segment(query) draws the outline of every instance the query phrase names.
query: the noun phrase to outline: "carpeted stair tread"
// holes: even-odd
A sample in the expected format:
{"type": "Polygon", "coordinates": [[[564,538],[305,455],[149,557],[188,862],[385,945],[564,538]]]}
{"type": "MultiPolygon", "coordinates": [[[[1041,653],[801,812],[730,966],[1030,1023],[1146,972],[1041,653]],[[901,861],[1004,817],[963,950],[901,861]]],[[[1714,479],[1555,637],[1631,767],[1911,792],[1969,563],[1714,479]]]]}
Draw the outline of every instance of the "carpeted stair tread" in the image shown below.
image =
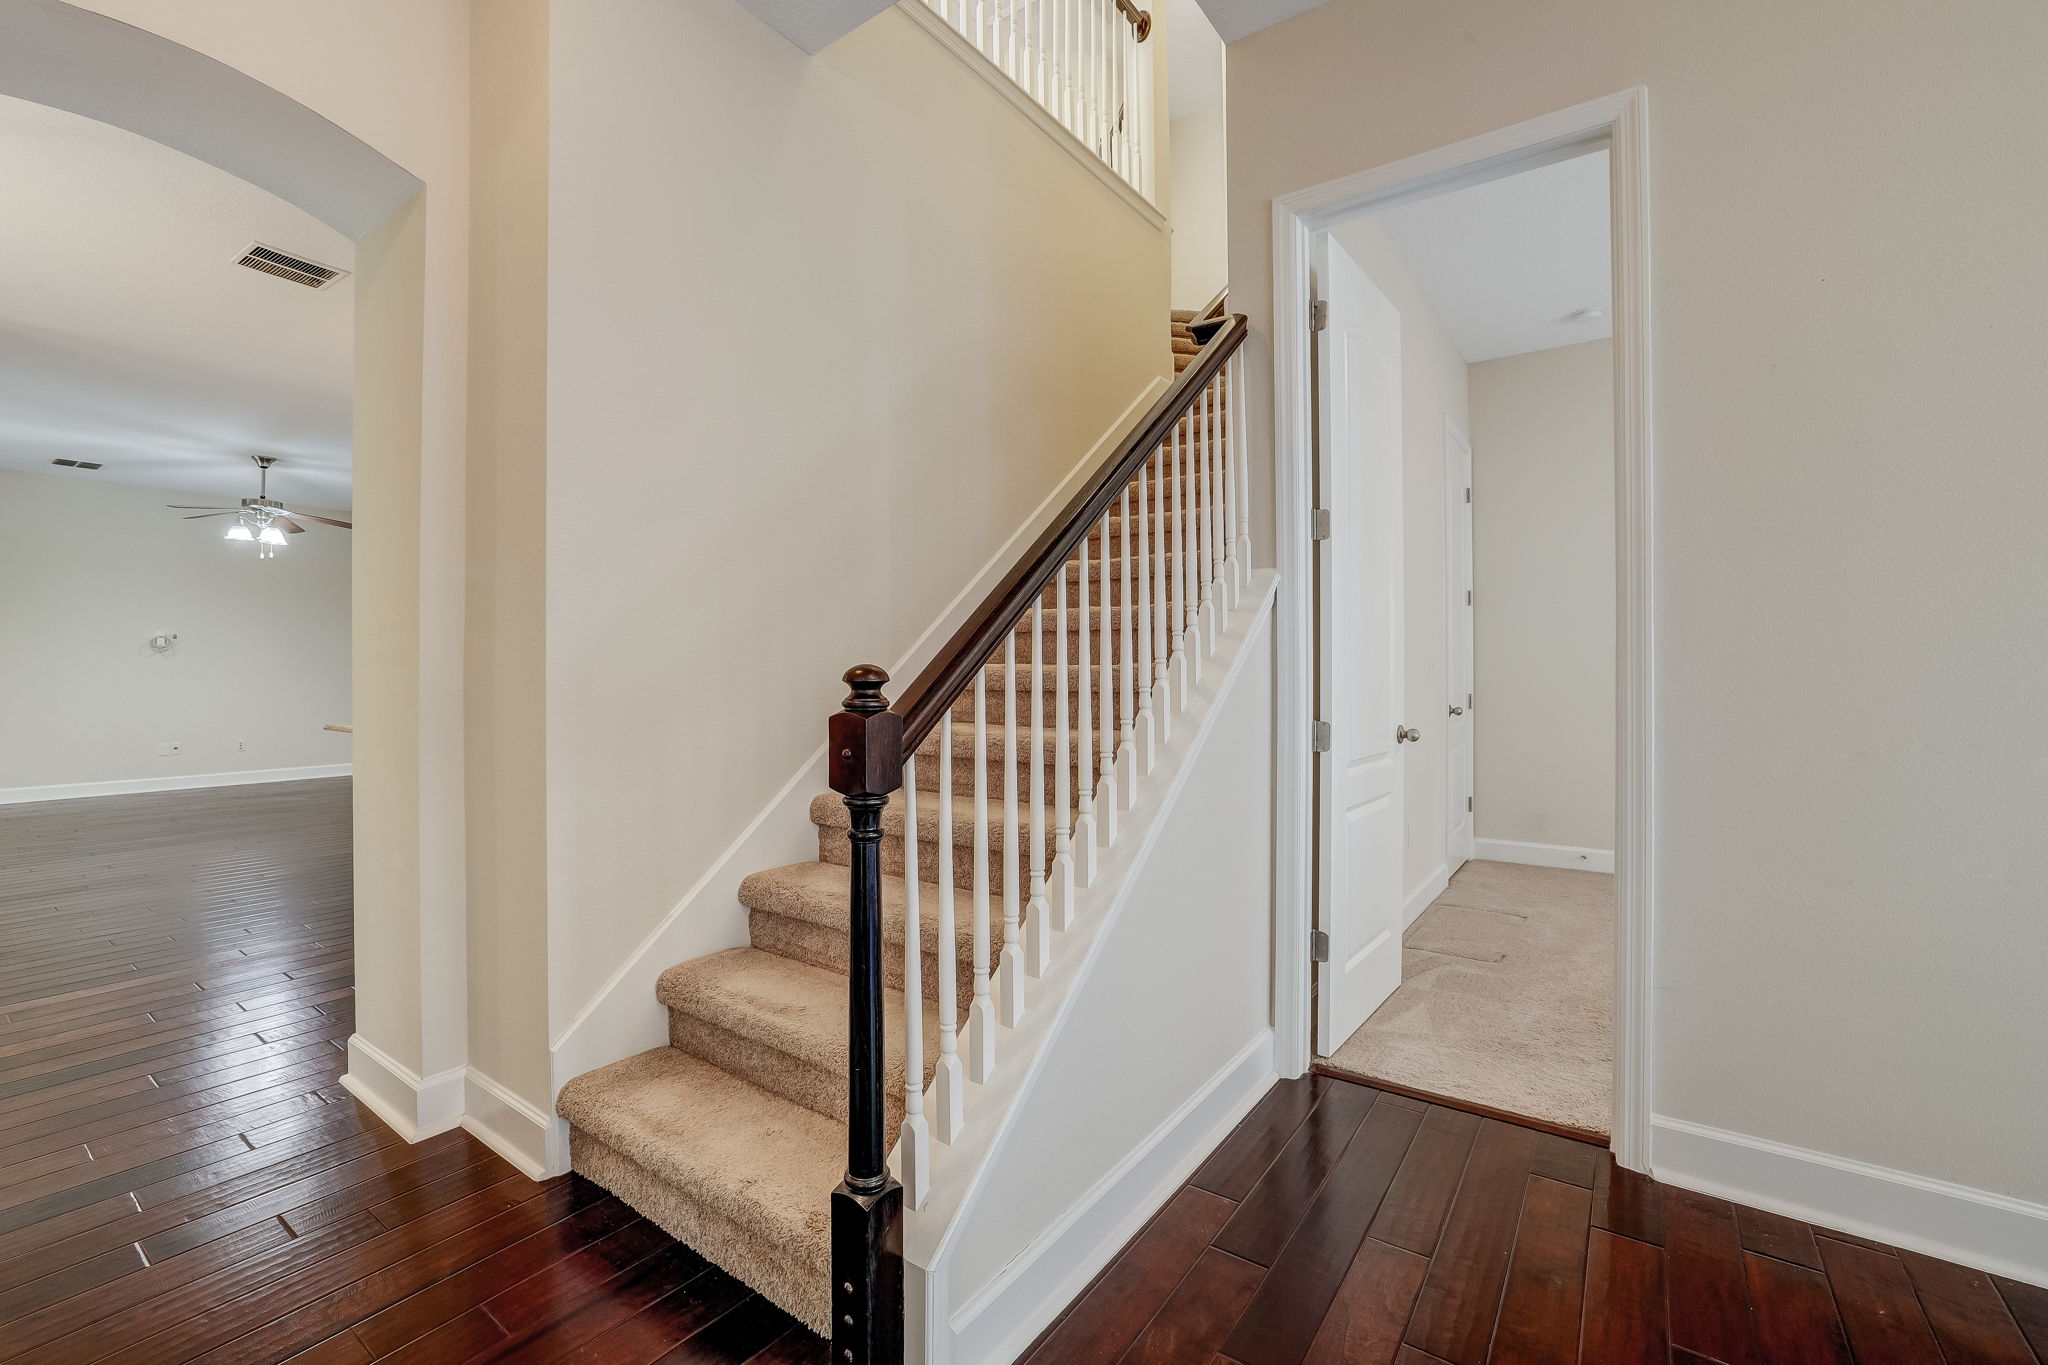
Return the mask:
{"type": "MultiPolygon", "coordinates": [[[[748,909],[778,915],[847,934],[850,929],[850,890],[846,866],[813,861],[788,865],[748,876],[741,885],[739,899],[748,909]]],[[[900,957],[904,936],[907,888],[902,876],[886,875],[882,878],[884,949],[900,957]]],[[[940,886],[927,880],[920,887],[920,947],[924,953],[937,953],[940,886]]],[[[955,891],[956,949],[963,960],[970,960],[972,946],[971,903],[955,891]]]]}
{"type": "Polygon", "coordinates": [[[559,1092],[556,1112],[603,1150],[577,1153],[576,1168],[820,1331],[829,1325],[830,1194],[839,1182],[846,1159],[845,1126],[670,1047],[657,1047],[576,1077],[559,1092]],[[677,1199],[713,1214],[711,1232],[689,1224],[688,1208],[661,1216],[677,1199]],[[745,1230],[736,1241],[718,1225],[745,1230]]]}
{"type": "MultiPolygon", "coordinates": [[[[749,947],[741,947],[687,961],[665,971],[657,981],[656,997],[660,1003],[844,1078],[847,1052],[847,979],[845,975],[749,947]]],[[[902,1040],[898,1029],[889,1040],[889,1089],[899,1094],[902,1087],[902,1040]]],[[[904,1008],[901,991],[885,990],[885,1018],[900,1019],[904,1008]]],[[[927,1025],[935,1037],[937,1014],[933,1011],[927,1025]]]]}

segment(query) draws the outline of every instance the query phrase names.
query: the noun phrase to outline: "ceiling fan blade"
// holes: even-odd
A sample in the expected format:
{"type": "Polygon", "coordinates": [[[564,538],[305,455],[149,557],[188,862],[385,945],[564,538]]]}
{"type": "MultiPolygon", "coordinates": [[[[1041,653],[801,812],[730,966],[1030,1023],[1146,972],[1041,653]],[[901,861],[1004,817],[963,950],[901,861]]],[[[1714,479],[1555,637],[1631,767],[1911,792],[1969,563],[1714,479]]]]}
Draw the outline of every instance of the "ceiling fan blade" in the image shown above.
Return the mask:
{"type": "Polygon", "coordinates": [[[205,512],[183,518],[188,520],[195,519],[205,519],[216,516],[236,514],[234,511],[223,510],[214,512],[205,512]]]}
{"type": "Polygon", "coordinates": [[[301,512],[292,512],[291,515],[302,520],[309,521],[345,529],[352,529],[352,523],[301,512]]]}
{"type": "Polygon", "coordinates": [[[236,511],[240,508],[225,508],[197,505],[166,505],[166,507],[175,510],[210,511],[236,511]]]}
{"type": "Polygon", "coordinates": [[[271,524],[280,527],[289,534],[296,534],[303,533],[306,528],[300,525],[284,514],[280,514],[272,517],[271,524]]]}

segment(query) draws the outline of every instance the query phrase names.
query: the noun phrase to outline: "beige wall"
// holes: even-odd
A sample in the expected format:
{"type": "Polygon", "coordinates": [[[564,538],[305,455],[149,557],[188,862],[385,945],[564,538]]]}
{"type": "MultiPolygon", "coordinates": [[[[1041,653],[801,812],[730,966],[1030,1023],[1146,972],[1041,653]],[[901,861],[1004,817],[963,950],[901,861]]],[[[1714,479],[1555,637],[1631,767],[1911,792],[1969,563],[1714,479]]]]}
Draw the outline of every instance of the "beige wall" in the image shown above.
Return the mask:
{"type": "Polygon", "coordinates": [[[1147,383],[1167,371],[1168,242],[905,15],[893,9],[810,58],[727,0],[599,0],[554,12],[548,403],[548,866],[552,1011],[557,1034],[818,747],[850,664],[898,657],[1147,383]]]}
{"type": "Polygon", "coordinates": [[[225,517],[189,522],[165,504],[224,501],[190,492],[97,482],[94,475],[0,471],[0,639],[7,641],[0,671],[0,800],[55,796],[11,789],[201,777],[212,774],[349,764],[350,737],[320,728],[349,718],[349,533],[313,525],[270,561],[257,560],[254,545],[224,543],[225,517]],[[144,642],[161,631],[180,636],[168,653],[153,652],[144,642]],[[183,746],[178,757],[159,757],[156,746],[168,740],[183,746]]]}
{"type": "Polygon", "coordinates": [[[1220,104],[1172,120],[1170,132],[1172,167],[1172,307],[1182,309],[1201,309],[1225,286],[1228,277],[1227,198],[1224,109],[1220,104]]]}
{"type": "Polygon", "coordinates": [[[476,16],[472,45],[471,199],[473,211],[467,533],[469,568],[466,614],[468,922],[469,1065],[544,1111],[549,1108],[547,994],[546,773],[546,475],[550,0],[495,0],[476,16]]]}
{"type": "Polygon", "coordinates": [[[1400,313],[1401,325],[1403,496],[1404,723],[1421,730],[1422,740],[1402,747],[1404,824],[1403,893],[1411,898],[1445,872],[1448,768],[1443,703],[1449,692],[1444,440],[1446,421],[1462,433],[1467,429],[1467,364],[1384,226],[1374,217],[1343,225],[1332,234],[1400,313]]]}
{"type": "MultiPolygon", "coordinates": [[[[2048,1166],[2039,1161],[2048,1048],[2038,1015],[2040,963],[2048,960],[2048,843],[2039,833],[2048,798],[2048,718],[2027,702],[2048,672],[2048,638],[2033,607],[2048,509],[2040,433],[2048,429],[2048,258],[2037,247],[2048,187],[2011,153],[2048,143],[2048,106],[2038,87],[2048,8],[2018,0],[1961,6],[1577,1],[1517,6],[1477,0],[1336,0],[1230,46],[1233,299],[1263,333],[1270,321],[1270,203],[1277,196],[1637,85],[1648,87],[1658,565],[1653,1106],[1661,1114],[2022,1198],[2048,1199],[2048,1166]]],[[[1255,337],[1253,432],[1267,432],[1269,347],[1255,337]]]]}
{"type": "Polygon", "coordinates": [[[1469,367],[1473,464],[1475,695],[1475,834],[1479,838],[1613,850],[1615,825],[1615,533],[1612,342],[1602,340],[1479,363],[1469,367]]]}

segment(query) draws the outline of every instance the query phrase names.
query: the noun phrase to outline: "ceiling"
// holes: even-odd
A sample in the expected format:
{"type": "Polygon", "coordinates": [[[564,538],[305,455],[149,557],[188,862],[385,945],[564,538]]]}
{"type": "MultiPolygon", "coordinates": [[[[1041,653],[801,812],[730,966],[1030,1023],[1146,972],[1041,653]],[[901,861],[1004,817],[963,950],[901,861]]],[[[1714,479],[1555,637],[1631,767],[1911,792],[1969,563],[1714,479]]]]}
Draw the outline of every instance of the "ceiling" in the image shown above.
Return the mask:
{"type": "Polygon", "coordinates": [[[1392,209],[1379,216],[1468,363],[1611,337],[1608,153],[1604,150],[1392,209]],[[1570,321],[1568,316],[1585,307],[1604,310],[1597,321],[1570,321]]]}
{"type": "MultiPolygon", "coordinates": [[[[1176,119],[1222,105],[1224,92],[1223,43],[1197,0],[1164,0],[1167,22],[1164,29],[1167,45],[1169,118],[1176,119]]],[[[1158,7],[1160,0],[1153,0],[1154,8],[1158,7]]]]}
{"type": "Polygon", "coordinates": [[[348,276],[319,291],[235,265],[252,241],[344,270],[353,265],[353,243],[300,209],[202,161],[110,125],[25,101],[0,96],[0,174],[10,188],[0,200],[0,468],[240,497],[257,490],[252,454],[275,455],[272,495],[311,506],[350,506],[353,278],[348,276]],[[96,473],[54,467],[54,458],[101,462],[96,473]]]}

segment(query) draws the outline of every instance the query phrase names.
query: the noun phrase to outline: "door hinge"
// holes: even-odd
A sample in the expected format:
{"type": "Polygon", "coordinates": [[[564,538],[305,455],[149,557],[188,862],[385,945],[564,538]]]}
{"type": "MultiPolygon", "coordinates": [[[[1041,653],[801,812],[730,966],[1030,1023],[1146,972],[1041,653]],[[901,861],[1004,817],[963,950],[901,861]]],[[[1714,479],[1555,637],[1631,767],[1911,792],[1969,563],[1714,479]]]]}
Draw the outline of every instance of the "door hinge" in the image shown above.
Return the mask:
{"type": "Polygon", "coordinates": [[[1473,694],[1468,691],[1466,704],[1468,712],[1473,709],[1473,694]]]}
{"type": "Polygon", "coordinates": [[[1464,501],[1468,504],[1472,503],[1472,490],[1469,486],[1464,489],[1464,501]]]}
{"type": "Polygon", "coordinates": [[[1469,795],[1466,802],[1466,809],[1468,813],[1473,812],[1473,798],[1469,795]]]}
{"type": "Polygon", "coordinates": [[[1310,943],[1310,952],[1312,963],[1327,963],[1330,959],[1330,944],[1328,932],[1317,930],[1311,932],[1310,943]]]}
{"type": "Polygon", "coordinates": [[[1472,590],[1468,589],[1465,594],[1466,598],[1466,604],[1468,607],[1473,605],[1473,595],[1472,590]]]}
{"type": "Polygon", "coordinates": [[[1312,752],[1319,753],[1328,752],[1331,747],[1331,727],[1329,722],[1319,720],[1312,723],[1312,752]]]}
{"type": "Polygon", "coordinates": [[[1329,510],[1324,508],[1313,508],[1311,514],[1311,537],[1314,542],[1328,540],[1331,535],[1331,516],[1329,510]]]}
{"type": "Polygon", "coordinates": [[[1312,330],[1319,332],[1328,328],[1328,301],[1324,299],[1314,299],[1311,303],[1311,320],[1312,330]]]}

